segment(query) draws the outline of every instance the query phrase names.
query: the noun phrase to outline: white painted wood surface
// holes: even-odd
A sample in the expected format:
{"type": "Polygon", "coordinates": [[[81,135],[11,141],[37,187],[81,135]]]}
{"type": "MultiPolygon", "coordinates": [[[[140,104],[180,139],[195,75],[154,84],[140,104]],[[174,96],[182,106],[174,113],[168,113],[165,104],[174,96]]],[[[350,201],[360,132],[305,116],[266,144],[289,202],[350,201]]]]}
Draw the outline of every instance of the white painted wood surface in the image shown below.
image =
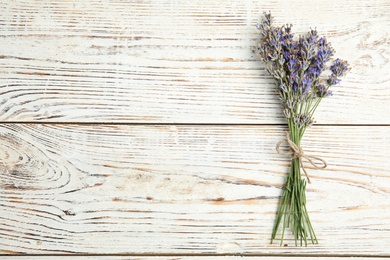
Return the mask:
{"type": "Polygon", "coordinates": [[[2,0],[1,5],[0,31],[1,111],[0,119],[10,121],[91,122],[147,122],[170,123],[283,123],[278,100],[269,77],[255,55],[258,33],[255,25],[261,12],[271,10],[275,15],[277,24],[293,23],[296,33],[305,33],[313,26],[335,46],[337,56],[349,60],[354,70],[334,90],[335,95],[322,105],[317,114],[318,123],[343,124],[390,124],[389,59],[390,6],[387,0],[363,0],[359,1],[319,0],[310,3],[302,0],[282,1],[219,1],[198,0],[194,1],[122,1],[94,0],[74,1],[52,0],[2,0]]]}
{"type": "Polygon", "coordinates": [[[390,2],[385,0],[364,1],[304,0],[243,1],[199,0],[192,1],[50,0],[0,0],[0,194],[0,257],[6,259],[67,259],[63,254],[78,254],[79,259],[90,259],[89,254],[110,254],[91,259],[151,259],[174,259],[235,259],[222,254],[257,255],[256,259],[277,259],[293,255],[325,257],[367,256],[390,257],[390,73],[390,2]],[[334,90],[335,95],[323,102],[316,115],[317,123],[305,136],[303,146],[305,151],[324,157],[330,166],[325,170],[315,170],[307,166],[313,183],[308,186],[308,207],[320,244],[296,249],[291,239],[286,241],[286,246],[270,245],[270,236],[281,187],[290,161],[275,152],[275,146],[286,130],[273,84],[255,55],[257,32],[255,25],[261,12],[269,10],[275,15],[277,23],[293,23],[295,32],[302,33],[314,26],[333,43],[339,57],[349,60],[354,69],[334,90]],[[37,256],[5,256],[12,254],[44,254],[37,256]]]}
{"type": "MultiPolygon", "coordinates": [[[[72,256],[72,259],[79,260],[86,260],[95,259],[102,260],[100,259],[121,260],[162,260],[160,259],[169,260],[207,260],[211,259],[222,260],[240,260],[244,259],[253,260],[285,260],[287,257],[269,256],[211,256],[166,256],[131,256],[133,257],[125,256],[106,256],[72,256]]],[[[56,256],[5,256],[4,259],[9,260],[33,260],[37,259],[42,260],[56,260],[60,257],[56,256]]],[[[321,257],[321,260],[357,260],[355,259],[363,260],[367,259],[372,260],[384,260],[380,257],[361,257],[357,258],[351,257],[321,257]]],[[[295,260],[302,259],[302,257],[288,257],[287,259],[291,260],[295,260]]]]}
{"type": "Polygon", "coordinates": [[[390,135],[387,127],[315,127],[307,135],[303,145],[307,151],[325,157],[330,165],[327,170],[309,170],[313,183],[308,188],[308,207],[321,244],[304,248],[294,248],[291,241],[286,240],[287,248],[270,244],[270,235],[283,177],[288,169],[288,159],[275,153],[275,144],[283,135],[281,127],[265,126],[162,126],[58,125],[24,125],[6,124],[1,127],[1,148],[3,161],[1,181],[2,233],[2,248],[5,252],[26,253],[139,253],[236,253],[353,254],[387,255],[390,244],[390,195],[389,159],[390,135]]]}
{"type": "MultiPolygon", "coordinates": [[[[240,260],[244,259],[253,260],[285,260],[287,257],[269,256],[211,256],[166,256],[131,256],[133,257],[125,256],[106,256],[73,256],[72,259],[79,260],[84,260],[95,259],[102,260],[100,259],[121,260],[162,260],[160,259],[169,260],[207,260],[211,259],[222,260],[240,260]]],[[[42,260],[56,260],[60,257],[56,256],[5,256],[4,259],[9,260],[33,260],[37,259],[42,260]]],[[[321,260],[357,260],[355,259],[363,260],[367,259],[372,260],[384,260],[380,257],[361,257],[357,258],[351,257],[321,257],[321,260]]],[[[302,257],[288,257],[287,259],[291,260],[295,260],[302,259],[302,257]]]]}

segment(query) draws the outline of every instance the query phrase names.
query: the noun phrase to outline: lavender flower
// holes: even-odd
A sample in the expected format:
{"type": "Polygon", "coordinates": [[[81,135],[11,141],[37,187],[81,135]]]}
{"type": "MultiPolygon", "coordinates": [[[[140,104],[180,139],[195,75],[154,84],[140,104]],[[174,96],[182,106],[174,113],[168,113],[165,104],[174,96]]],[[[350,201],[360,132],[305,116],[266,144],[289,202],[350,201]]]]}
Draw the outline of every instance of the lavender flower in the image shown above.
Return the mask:
{"type": "Polygon", "coordinates": [[[338,84],[338,82],[339,84],[341,80],[337,78],[333,73],[332,76],[331,74],[327,80],[327,82],[329,86],[338,84]]]}
{"type": "Polygon", "coordinates": [[[330,62],[334,54],[334,50],[325,37],[320,37],[315,29],[312,29],[305,35],[295,39],[292,30],[292,25],[288,24],[278,27],[273,25],[273,18],[270,13],[265,13],[261,24],[256,25],[260,32],[260,41],[258,47],[258,55],[262,61],[267,64],[267,70],[271,76],[275,79],[280,89],[279,94],[284,102],[288,99],[289,102],[295,102],[302,101],[307,106],[311,112],[307,115],[311,120],[314,111],[319,102],[315,101],[332,95],[329,88],[340,83],[340,77],[344,76],[349,69],[348,62],[340,59],[335,59],[329,69],[331,73],[327,78],[321,77],[321,74],[328,69],[327,63],[330,62]],[[315,106],[310,109],[311,105],[315,106]]]}
{"type": "Polygon", "coordinates": [[[327,88],[323,85],[319,85],[317,88],[317,96],[321,98],[323,97],[332,96],[332,92],[331,90],[327,90],[327,88]]]}
{"type": "Polygon", "coordinates": [[[330,69],[333,75],[337,76],[335,77],[340,77],[345,75],[345,74],[349,69],[347,61],[342,60],[337,58],[334,62],[332,66],[330,66],[330,69]]]}
{"type": "Polygon", "coordinates": [[[278,93],[282,102],[282,111],[288,121],[289,133],[286,140],[289,144],[291,149],[292,163],[281,198],[272,235],[272,242],[275,238],[281,224],[283,229],[281,243],[282,245],[285,227],[290,226],[294,235],[296,246],[299,241],[307,246],[307,238],[314,243],[318,243],[306,209],[305,188],[306,184],[305,179],[301,179],[301,167],[306,174],[302,162],[303,152],[299,145],[306,129],[314,123],[313,115],[321,100],[332,95],[331,87],[340,83],[340,78],[350,70],[348,62],[340,59],[332,60],[335,51],[325,37],[320,37],[315,29],[311,29],[307,34],[294,39],[291,23],[278,27],[273,25],[273,18],[270,13],[265,13],[262,22],[256,26],[260,33],[260,39],[258,47],[258,57],[267,65],[267,71],[275,80],[278,93]],[[327,71],[327,76],[321,76],[327,71]]]}

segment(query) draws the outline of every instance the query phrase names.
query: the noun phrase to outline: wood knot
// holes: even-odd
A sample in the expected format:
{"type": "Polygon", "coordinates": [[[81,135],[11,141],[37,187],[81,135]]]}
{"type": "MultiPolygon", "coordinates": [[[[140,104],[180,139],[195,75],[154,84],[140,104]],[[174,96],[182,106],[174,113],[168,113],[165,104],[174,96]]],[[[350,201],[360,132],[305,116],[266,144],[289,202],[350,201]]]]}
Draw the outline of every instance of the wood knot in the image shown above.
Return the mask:
{"type": "Polygon", "coordinates": [[[68,216],[75,216],[76,214],[73,210],[69,209],[67,210],[63,210],[64,214],[68,216]]]}

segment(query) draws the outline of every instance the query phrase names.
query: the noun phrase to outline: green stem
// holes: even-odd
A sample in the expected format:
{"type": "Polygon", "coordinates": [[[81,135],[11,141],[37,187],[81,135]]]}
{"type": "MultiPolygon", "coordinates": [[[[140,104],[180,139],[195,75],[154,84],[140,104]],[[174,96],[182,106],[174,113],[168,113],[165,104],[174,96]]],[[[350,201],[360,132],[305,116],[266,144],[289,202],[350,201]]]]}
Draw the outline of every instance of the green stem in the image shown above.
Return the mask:
{"type": "MultiPolygon", "coordinates": [[[[292,161],[290,170],[287,176],[285,186],[284,186],[278,207],[274,226],[271,239],[271,243],[276,239],[281,229],[280,245],[282,245],[284,240],[287,228],[290,228],[295,240],[295,245],[307,246],[308,239],[314,244],[318,244],[318,241],[314,232],[306,207],[306,180],[301,177],[301,165],[300,158],[293,158],[292,161]]],[[[299,146],[305,129],[298,129],[294,124],[292,120],[289,120],[290,138],[292,142],[299,146]]]]}

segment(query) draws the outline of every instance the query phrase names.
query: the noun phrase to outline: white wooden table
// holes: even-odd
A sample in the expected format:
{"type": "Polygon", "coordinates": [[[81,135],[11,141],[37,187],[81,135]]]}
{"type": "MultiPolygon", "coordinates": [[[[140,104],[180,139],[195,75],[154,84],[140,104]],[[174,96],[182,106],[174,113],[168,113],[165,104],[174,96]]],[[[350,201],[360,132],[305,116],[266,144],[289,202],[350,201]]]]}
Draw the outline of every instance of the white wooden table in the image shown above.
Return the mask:
{"type": "Polygon", "coordinates": [[[104,0],[0,0],[0,253],[2,259],[233,259],[243,255],[258,259],[284,259],[288,256],[309,256],[324,259],[336,259],[353,256],[390,257],[390,2],[386,0],[251,1],[247,0],[144,1],[104,0]],[[350,62],[352,70],[334,90],[334,97],[324,100],[316,114],[316,123],[304,136],[303,149],[327,159],[328,169],[318,171],[307,165],[312,181],[307,190],[308,209],[320,244],[296,248],[291,236],[280,246],[269,242],[278,201],[289,164],[289,159],[276,153],[275,144],[283,138],[286,126],[272,80],[255,54],[258,32],[255,26],[261,13],[269,9],[276,18],[276,24],[293,23],[297,35],[315,27],[333,43],[337,56],[350,62]]]}

